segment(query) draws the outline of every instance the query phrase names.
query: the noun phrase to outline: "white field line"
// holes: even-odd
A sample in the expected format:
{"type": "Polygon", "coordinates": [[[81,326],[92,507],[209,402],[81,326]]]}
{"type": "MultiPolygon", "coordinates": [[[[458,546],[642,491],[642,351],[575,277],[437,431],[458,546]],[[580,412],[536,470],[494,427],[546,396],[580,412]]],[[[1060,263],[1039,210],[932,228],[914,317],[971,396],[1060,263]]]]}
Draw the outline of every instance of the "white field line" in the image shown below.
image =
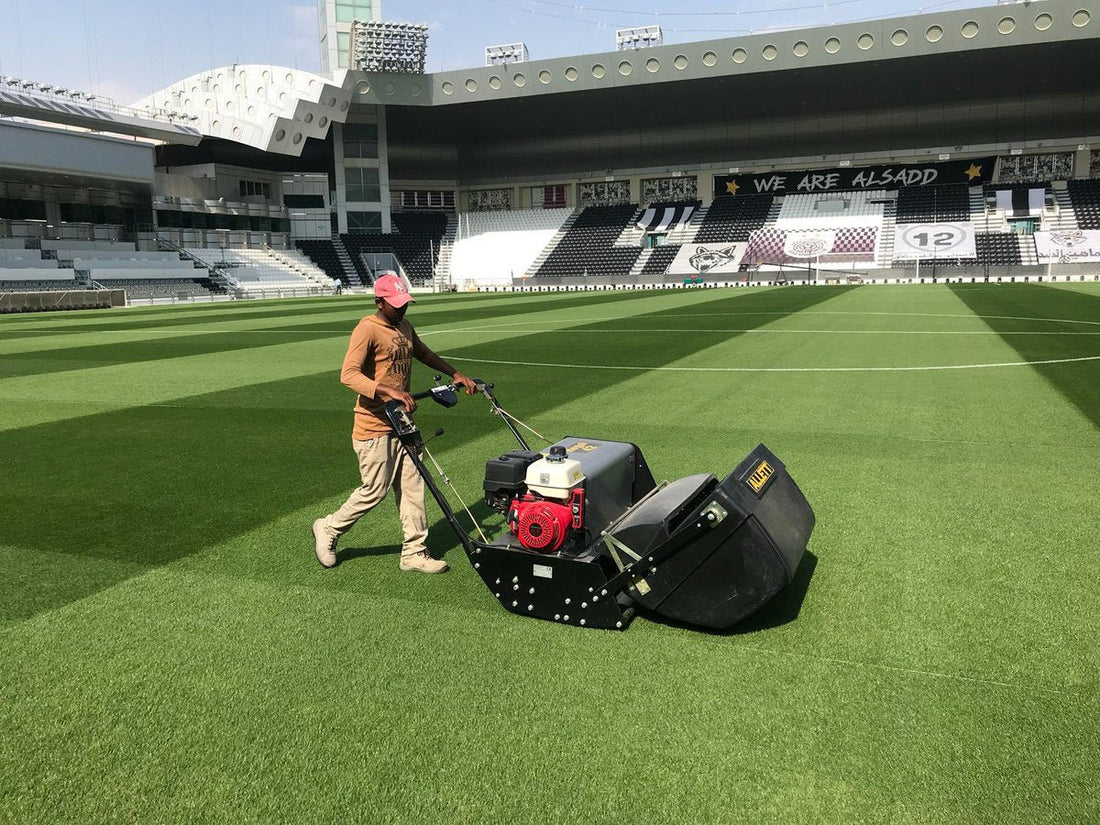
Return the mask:
{"type": "MultiPolygon", "coordinates": [[[[469,358],[450,355],[452,360],[470,363],[535,367],[604,370],[733,373],[875,372],[916,372],[984,369],[1100,361],[1100,356],[950,365],[857,367],[696,367],[576,364],[469,358]]],[[[992,330],[949,331],[891,330],[827,330],[752,328],[753,329],[691,330],[694,333],[737,334],[786,334],[907,335],[977,335],[1001,337],[1005,335],[1074,335],[1093,336],[1099,334],[1091,331],[1037,331],[999,332],[992,330]]],[[[421,336],[449,333],[485,331],[507,327],[525,327],[533,332],[570,334],[583,333],[620,334],[625,333],[683,333],[684,329],[614,329],[585,329],[550,327],[540,330],[538,322],[520,321],[495,324],[426,331],[421,336]]],[[[905,313],[837,311],[833,312],[805,312],[800,315],[860,315],[1011,320],[1100,326],[1100,322],[1065,319],[1037,318],[1010,316],[980,316],[968,314],[905,313]]],[[[737,315],[790,315],[777,312],[662,314],[663,318],[677,317],[694,318],[706,315],[723,317],[737,315]]],[[[600,319],[591,318],[587,321],[624,319],[619,316],[600,319]]]]}
{"type": "MultiPolygon", "coordinates": [[[[1092,326],[1100,326],[1100,321],[1035,317],[963,314],[953,313],[931,313],[860,311],[813,311],[807,310],[795,313],[771,311],[757,312],[685,313],[661,313],[660,318],[744,317],[766,317],[844,316],[914,317],[923,318],[953,318],[987,320],[1005,320],[1065,324],[1080,324],[1092,326]]],[[[456,326],[447,331],[458,331],[464,329],[487,329],[526,326],[541,322],[528,320],[527,321],[497,322],[489,325],[481,324],[474,326],[456,326]]],[[[593,316],[578,320],[584,323],[604,322],[636,319],[635,315],[620,315],[618,316],[593,316]]]]}
{"type": "Polygon", "coordinates": [[[889,366],[875,367],[693,367],[574,364],[469,358],[449,355],[450,360],[468,363],[534,367],[603,370],[689,372],[718,373],[799,373],[832,372],[912,372],[983,369],[1083,362],[1100,361],[1100,356],[1010,362],[898,367],[889,366]]]}
{"type": "MultiPolygon", "coordinates": [[[[944,330],[869,330],[753,328],[707,328],[689,330],[693,334],[800,334],[823,335],[926,335],[1019,336],[1029,335],[1042,336],[1100,336],[1100,331],[1037,331],[999,332],[988,330],[954,331],[944,330]]],[[[623,328],[583,329],[555,326],[540,328],[535,324],[523,328],[541,334],[575,335],[579,334],[664,333],[684,333],[684,328],[623,328]]],[[[422,337],[447,333],[472,332],[485,332],[495,329],[490,326],[427,331],[418,334],[422,337]]]]}

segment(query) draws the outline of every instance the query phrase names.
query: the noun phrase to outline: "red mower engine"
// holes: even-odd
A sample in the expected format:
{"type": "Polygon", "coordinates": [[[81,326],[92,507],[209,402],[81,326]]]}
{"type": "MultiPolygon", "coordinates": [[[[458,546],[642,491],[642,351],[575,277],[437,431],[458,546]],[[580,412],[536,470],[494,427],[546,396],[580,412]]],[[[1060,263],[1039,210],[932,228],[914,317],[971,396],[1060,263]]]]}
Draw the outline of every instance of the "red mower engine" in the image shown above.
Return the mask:
{"type": "Polygon", "coordinates": [[[572,544],[583,543],[586,477],[580,461],[568,457],[565,447],[555,444],[546,455],[528,451],[514,451],[488,461],[484,486],[486,503],[506,515],[510,530],[525,549],[546,553],[556,552],[572,544]]]}
{"type": "Polygon", "coordinates": [[[578,486],[572,490],[567,502],[563,503],[529,493],[512,501],[508,514],[509,527],[525,548],[541,552],[555,552],[561,548],[572,531],[581,529],[583,525],[583,512],[584,490],[578,486]]]}

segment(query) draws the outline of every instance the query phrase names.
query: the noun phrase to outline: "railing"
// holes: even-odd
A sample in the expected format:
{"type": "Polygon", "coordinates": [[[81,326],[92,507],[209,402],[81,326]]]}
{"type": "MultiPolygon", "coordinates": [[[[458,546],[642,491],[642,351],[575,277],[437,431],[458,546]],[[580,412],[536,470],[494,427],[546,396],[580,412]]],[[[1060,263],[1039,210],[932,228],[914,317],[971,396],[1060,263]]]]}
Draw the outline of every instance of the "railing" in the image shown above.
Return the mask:
{"type": "Polygon", "coordinates": [[[14,81],[14,79],[0,78],[0,87],[7,89],[14,93],[24,95],[48,102],[63,101],[95,110],[143,120],[151,120],[180,126],[179,121],[193,122],[198,120],[197,116],[178,113],[170,113],[166,110],[152,107],[141,109],[119,105],[111,98],[79,91],[63,89],[27,80],[14,81]]]}
{"type": "Polygon", "coordinates": [[[235,287],[236,281],[232,278],[221,268],[206,262],[169,240],[158,234],[157,239],[158,246],[168,247],[166,251],[174,251],[185,259],[199,264],[207,269],[218,287],[227,291],[235,287]]]}

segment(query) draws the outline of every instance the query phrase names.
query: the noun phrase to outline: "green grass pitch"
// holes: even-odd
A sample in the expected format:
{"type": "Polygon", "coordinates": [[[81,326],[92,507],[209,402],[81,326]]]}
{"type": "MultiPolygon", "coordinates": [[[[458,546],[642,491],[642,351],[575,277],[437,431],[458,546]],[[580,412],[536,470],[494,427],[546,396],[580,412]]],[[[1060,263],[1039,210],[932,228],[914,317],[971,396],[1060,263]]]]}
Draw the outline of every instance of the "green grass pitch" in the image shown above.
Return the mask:
{"type": "MultiPolygon", "coordinates": [[[[422,296],[408,315],[429,344],[467,373],[494,382],[503,407],[551,439],[575,435],[638,442],[658,479],[729,470],[761,440],[782,459],[816,511],[817,525],[795,586],[730,634],[706,634],[637,617],[627,632],[595,631],[515,617],[494,603],[430,501],[431,550],[453,568],[437,578],[398,571],[399,522],[390,500],[341,540],[341,565],[324,571],[312,557],[309,523],[339,505],[357,481],[350,441],[352,395],[337,379],[349,330],[373,305],[356,297],[0,318],[0,822],[23,823],[678,823],[1079,823],[1100,821],[1100,287],[1020,284],[422,296]]],[[[464,398],[454,410],[424,405],[417,416],[423,430],[448,429],[431,447],[468,503],[477,503],[485,460],[515,444],[481,398],[464,398]]],[[[431,384],[430,370],[416,367],[414,390],[431,384]]]]}

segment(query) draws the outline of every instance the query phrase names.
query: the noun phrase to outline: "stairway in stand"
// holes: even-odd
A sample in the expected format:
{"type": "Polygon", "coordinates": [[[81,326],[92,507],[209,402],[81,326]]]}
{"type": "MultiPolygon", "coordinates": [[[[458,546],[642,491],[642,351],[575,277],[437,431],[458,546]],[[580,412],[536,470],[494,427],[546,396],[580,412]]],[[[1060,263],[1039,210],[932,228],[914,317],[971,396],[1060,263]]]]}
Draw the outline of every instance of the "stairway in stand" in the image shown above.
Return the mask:
{"type": "Polygon", "coordinates": [[[355,265],[339,233],[334,231],[331,237],[334,246],[339,260],[348,279],[349,283],[353,284],[357,283],[365,287],[370,287],[371,283],[368,278],[364,278],[355,265]]]}
{"type": "Polygon", "coordinates": [[[451,268],[452,256],[457,233],[458,219],[456,213],[446,213],[447,223],[440,244],[439,254],[434,273],[433,284],[436,290],[440,292],[450,291],[453,283],[451,268]]]}

